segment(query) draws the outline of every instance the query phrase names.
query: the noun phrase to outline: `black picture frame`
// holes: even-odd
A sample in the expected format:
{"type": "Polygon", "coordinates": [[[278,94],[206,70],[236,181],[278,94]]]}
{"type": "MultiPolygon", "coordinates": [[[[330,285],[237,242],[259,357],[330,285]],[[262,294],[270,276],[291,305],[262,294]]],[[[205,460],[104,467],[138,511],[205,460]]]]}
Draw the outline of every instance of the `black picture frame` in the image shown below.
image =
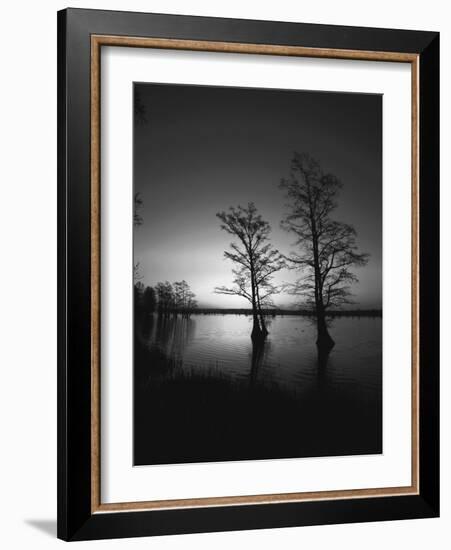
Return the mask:
{"type": "Polygon", "coordinates": [[[78,9],[66,9],[58,13],[58,537],[65,540],[80,540],[326,524],[435,517],[439,515],[439,163],[439,33],[429,32],[197,17],[78,9]],[[91,366],[92,342],[91,313],[91,56],[91,35],[98,35],[289,46],[349,51],[396,52],[417,55],[419,64],[418,98],[419,102],[419,305],[419,490],[417,495],[379,496],[366,498],[217,506],[97,513],[92,511],[91,366]]]}

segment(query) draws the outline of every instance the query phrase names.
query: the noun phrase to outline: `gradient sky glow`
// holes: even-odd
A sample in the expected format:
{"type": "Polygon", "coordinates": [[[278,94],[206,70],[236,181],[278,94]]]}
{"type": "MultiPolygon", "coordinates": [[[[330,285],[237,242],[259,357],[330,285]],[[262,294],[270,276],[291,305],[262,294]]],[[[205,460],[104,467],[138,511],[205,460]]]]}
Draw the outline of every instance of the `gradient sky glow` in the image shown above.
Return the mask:
{"type": "MultiPolygon", "coordinates": [[[[216,213],[229,207],[253,201],[262,215],[272,225],[272,242],[282,252],[288,254],[295,237],[280,229],[280,221],[286,211],[284,194],[278,187],[281,178],[288,176],[293,151],[307,152],[319,160],[324,170],[338,176],[344,184],[334,218],[354,225],[360,250],[371,254],[368,266],[354,270],[361,281],[353,287],[357,308],[380,308],[382,304],[382,95],[153,84],[138,83],[134,88],[145,111],[145,121],[134,125],[134,191],[141,194],[143,224],[134,231],[134,262],[139,262],[141,279],[146,286],[161,281],[187,280],[202,307],[249,307],[243,298],[215,295],[214,286],[231,285],[233,264],[222,256],[231,241],[231,236],[222,231],[216,213]]],[[[294,281],[300,274],[284,269],[274,282],[294,281]]],[[[291,295],[278,295],[273,301],[284,308],[297,300],[291,295]]]]}

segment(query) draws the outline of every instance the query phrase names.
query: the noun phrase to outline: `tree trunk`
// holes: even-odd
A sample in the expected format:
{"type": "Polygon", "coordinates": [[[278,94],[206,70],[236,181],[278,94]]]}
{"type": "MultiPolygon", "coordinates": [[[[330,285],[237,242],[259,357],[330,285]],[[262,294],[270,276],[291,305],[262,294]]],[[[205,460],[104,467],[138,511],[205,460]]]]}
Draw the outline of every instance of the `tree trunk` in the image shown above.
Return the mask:
{"type": "Polygon", "coordinates": [[[268,334],[268,332],[261,307],[259,292],[259,290],[257,286],[256,291],[257,302],[259,314],[261,327],[262,337],[265,338],[268,334]]]}
{"type": "Polygon", "coordinates": [[[319,307],[317,305],[317,339],[316,343],[318,347],[324,350],[331,350],[335,344],[328,331],[324,309],[320,304],[319,307]]]}
{"type": "Polygon", "coordinates": [[[256,313],[254,311],[253,316],[253,327],[251,335],[251,340],[256,340],[261,339],[262,335],[262,332],[259,323],[258,317],[256,313]]]}
{"type": "Polygon", "coordinates": [[[313,249],[313,262],[315,281],[315,299],[317,326],[317,347],[323,350],[330,351],[335,344],[328,331],[327,326],[323,298],[323,292],[319,259],[318,242],[318,234],[316,224],[316,220],[314,212],[310,190],[310,185],[308,185],[308,193],[312,241],[313,249]]]}
{"type": "Polygon", "coordinates": [[[256,292],[256,288],[254,274],[254,270],[253,266],[252,257],[251,258],[251,281],[252,299],[253,321],[253,329],[251,335],[251,339],[254,341],[262,338],[262,330],[261,330],[258,318],[258,313],[256,292]]]}

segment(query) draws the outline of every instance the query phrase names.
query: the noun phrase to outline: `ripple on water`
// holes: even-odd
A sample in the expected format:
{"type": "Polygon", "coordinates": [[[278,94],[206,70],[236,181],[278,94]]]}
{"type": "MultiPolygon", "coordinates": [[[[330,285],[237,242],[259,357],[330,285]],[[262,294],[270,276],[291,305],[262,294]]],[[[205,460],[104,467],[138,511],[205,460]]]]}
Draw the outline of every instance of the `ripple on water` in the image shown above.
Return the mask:
{"type": "Polygon", "coordinates": [[[382,318],[338,318],[333,321],[330,330],[336,344],[329,356],[326,368],[319,369],[315,339],[315,327],[309,318],[300,316],[280,316],[269,319],[269,335],[262,349],[254,350],[250,337],[252,317],[243,315],[205,315],[197,314],[187,319],[173,318],[162,321],[155,317],[148,338],[150,344],[155,345],[170,358],[175,358],[181,362],[181,368],[191,370],[214,370],[224,376],[243,381],[251,375],[261,384],[273,384],[296,391],[300,394],[316,385],[320,379],[322,385],[335,391],[360,392],[362,399],[373,399],[380,395],[382,380],[382,318]]]}

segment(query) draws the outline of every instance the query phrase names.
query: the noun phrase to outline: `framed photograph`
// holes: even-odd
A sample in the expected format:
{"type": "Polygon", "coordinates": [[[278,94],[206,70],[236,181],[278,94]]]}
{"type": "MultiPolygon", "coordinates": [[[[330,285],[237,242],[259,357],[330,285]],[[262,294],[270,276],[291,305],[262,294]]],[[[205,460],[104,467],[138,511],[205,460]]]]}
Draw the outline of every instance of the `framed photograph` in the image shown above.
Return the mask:
{"type": "Polygon", "coordinates": [[[432,517],[439,515],[438,350],[439,34],[431,32],[70,9],[58,13],[59,345],[58,392],[58,537],[74,540],[432,517]]]}

